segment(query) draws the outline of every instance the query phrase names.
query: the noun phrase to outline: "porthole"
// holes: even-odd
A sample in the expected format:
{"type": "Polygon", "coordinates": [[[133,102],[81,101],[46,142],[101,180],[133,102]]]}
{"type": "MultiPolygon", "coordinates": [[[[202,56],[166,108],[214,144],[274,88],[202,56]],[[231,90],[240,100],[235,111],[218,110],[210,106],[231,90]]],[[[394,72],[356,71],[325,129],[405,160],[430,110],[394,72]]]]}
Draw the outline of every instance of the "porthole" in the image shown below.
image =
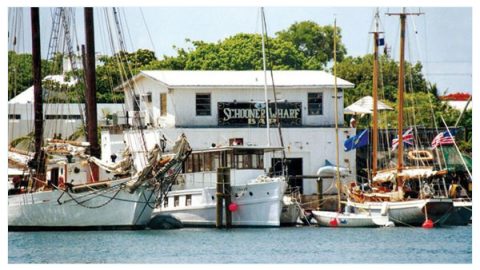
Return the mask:
{"type": "Polygon", "coordinates": [[[267,195],[270,195],[269,191],[268,193],[267,191],[267,195]]]}
{"type": "Polygon", "coordinates": [[[211,197],[214,202],[215,198],[214,195],[213,197],[212,195],[211,197]]]}
{"type": "Polygon", "coordinates": [[[249,195],[252,196],[253,196],[253,194],[250,190],[249,195]]]}
{"type": "Polygon", "coordinates": [[[238,198],[239,197],[238,193],[235,193],[235,197],[238,198]]]}

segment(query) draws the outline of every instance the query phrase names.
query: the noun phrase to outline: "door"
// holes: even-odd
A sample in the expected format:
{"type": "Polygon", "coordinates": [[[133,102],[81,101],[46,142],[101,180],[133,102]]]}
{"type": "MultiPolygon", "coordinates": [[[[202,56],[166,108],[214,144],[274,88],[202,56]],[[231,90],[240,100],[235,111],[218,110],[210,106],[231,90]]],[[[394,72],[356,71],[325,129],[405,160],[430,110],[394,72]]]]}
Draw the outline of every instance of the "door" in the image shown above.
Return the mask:
{"type": "MultiPolygon", "coordinates": [[[[288,172],[288,176],[298,176],[303,175],[303,162],[302,158],[287,158],[286,164],[287,166],[288,172]]],[[[282,175],[282,163],[280,158],[272,158],[273,175],[282,175]]],[[[303,193],[303,180],[304,179],[301,178],[297,179],[289,179],[289,187],[295,188],[296,186],[302,195],[303,193]]]]}

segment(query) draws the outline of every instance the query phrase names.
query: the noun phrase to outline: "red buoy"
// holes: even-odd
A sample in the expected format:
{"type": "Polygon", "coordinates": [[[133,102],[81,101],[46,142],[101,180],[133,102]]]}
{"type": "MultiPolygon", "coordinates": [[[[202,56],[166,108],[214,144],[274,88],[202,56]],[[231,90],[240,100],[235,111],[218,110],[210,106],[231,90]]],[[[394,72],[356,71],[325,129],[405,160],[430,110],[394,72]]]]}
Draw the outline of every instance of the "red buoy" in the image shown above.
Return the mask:
{"type": "Polygon", "coordinates": [[[336,227],[338,226],[338,222],[336,218],[331,218],[330,222],[329,223],[330,226],[332,227],[336,227]]]}
{"type": "Polygon", "coordinates": [[[424,223],[422,225],[423,228],[425,228],[429,229],[434,227],[434,224],[432,220],[430,219],[426,219],[424,223]]]}
{"type": "Polygon", "coordinates": [[[231,203],[228,205],[228,209],[230,212],[234,212],[238,210],[238,205],[235,203],[231,203]]]}

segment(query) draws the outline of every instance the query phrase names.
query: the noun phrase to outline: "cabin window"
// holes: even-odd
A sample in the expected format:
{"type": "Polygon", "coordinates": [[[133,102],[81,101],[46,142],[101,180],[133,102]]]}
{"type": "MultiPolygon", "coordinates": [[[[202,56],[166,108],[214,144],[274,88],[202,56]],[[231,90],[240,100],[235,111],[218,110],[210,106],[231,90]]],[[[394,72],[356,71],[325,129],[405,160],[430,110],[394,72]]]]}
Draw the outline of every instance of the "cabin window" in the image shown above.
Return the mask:
{"type": "Polygon", "coordinates": [[[166,116],[167,114],[167,97],[166,93],[161,93],[160,96],[160,116],[166,116]]]}
{"type": "Polygon", "coordinates": [[[132,108],[133,106],[133,111],[140,111],[140,96],[138,95],[134,95],[133,103],[132,106],[133,104],[132,108]]]}
{"type": "Polygon", "coordinates": [[[244,161],[243,157],[245,156],[241,155],[235,155],[235,168],[241,169],[244,168],[243,159],[244,161]]]}
{"type": "Polygon", "coordinates": [[[323,113],[323,93],[319,92],[315,93],[308,93],[308,115],[322,115],[323,113]]]}
{"type": "Polygon", "coordinates": [[[192,171],[194,172],[198,172],[199,170],[198,158],[198,154],[192,154],[191,157],[192,157],[191,161],[192,159],[192,164],[193,166],[192,171]]]}
{"type": "Polygon", "coordinates": [[[198,169],[199,167],[198,171],[204,171],[204,153],[199,153],[198,156],[198,169]]]}
{"type": "Polygon", "coordinates": [[[213,152],[212,155],[213,162],[212,163],[212,171],[216,171],[220,166],[220,154],[217,152],[213,152]]]}
{"type": "Polygon", "coordinates": [[[165,198],[163,202],[163,207],[166,208],[168,207],[168,198],[165,198]]]}
{"type": "Polygon", "coordinates": [[[196,96],[196,115],[199,116],[210,116],[211,114],[211,94],[209,93],[197,93],[196,96]]]}
{"type": "Polygon", "coordinates": [[[190,194],[188,195],[186,195],[185,206],[190,206],[192,203],[192,195],[190,194]]]}
{"type": "Polygon", "coordinates": [[[193,172],[193,160],[192,156],[194,155],[190,155],[187,159],[185,163],[185,172],[189,173],[193,172]]]}
{"type": "Polygon", "coordinates": [[[212,171],[212,153],[210,152],[208,152],[204,154],[204,171],[212,171]]]}
{"type": "Polygon", "coordinates": [[[9,120],[19,120],[21,119],[21,115],[19,114],[9,114],[8,117],[9,120]]]}
{"type": "Polygon", "coordinates": [[[174,207],[180,206],[179,205],[179,196],[174,196],[174,207]]]}

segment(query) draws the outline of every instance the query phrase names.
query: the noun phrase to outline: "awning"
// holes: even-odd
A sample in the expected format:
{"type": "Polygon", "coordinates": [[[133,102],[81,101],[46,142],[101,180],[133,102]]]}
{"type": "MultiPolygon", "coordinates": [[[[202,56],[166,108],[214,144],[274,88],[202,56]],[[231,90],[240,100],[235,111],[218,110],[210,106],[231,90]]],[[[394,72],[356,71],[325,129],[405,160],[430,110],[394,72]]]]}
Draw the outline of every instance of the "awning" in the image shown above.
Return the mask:
{"type": "MultiPolygon", "coordinates": [[[[344,114],[372,114],[373,112],[373,97],[369,96],[365,96],[347,107],[344,110],[344,114]]],[[[393,110],[393,108],[392,108],[386,104],[380,101],[377,101],[377,109],[378,111],[387,110],[393,110]]]]}

